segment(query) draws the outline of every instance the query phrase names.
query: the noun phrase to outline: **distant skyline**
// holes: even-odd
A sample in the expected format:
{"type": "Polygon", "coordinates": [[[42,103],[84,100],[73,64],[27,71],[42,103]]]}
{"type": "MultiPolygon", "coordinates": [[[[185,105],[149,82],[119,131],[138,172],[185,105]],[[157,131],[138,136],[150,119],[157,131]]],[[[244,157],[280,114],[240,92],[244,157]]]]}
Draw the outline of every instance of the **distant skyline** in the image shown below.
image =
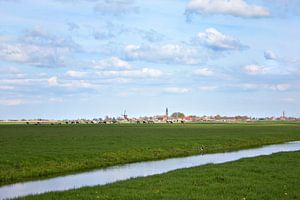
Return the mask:
{"type": "Polygon", "coordinates": [[[0,0],[0,119],[32,119],[36,118],[59,119],[89,118],[111,116],[121,116],[125,109],[130,117],[136,117],[148,115],[164,114],[167,106],[170,113],[179,112],[194,115],[245,115],[255,117],[280,116],[284,110],[287,116],[300,117],[300,0],[155,0],[151,1],[129,0],[0,0]]]}

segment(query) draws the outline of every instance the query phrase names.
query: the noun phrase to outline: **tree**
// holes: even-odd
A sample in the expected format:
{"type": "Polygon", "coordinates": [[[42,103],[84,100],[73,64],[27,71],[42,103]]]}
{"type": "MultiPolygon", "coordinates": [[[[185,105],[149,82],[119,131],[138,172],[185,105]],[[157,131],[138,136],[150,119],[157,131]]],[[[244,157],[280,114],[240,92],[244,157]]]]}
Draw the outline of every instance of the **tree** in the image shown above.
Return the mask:
{"type": "Polygon", "coordinates": [[[178,112],[176,112],[172,114],[171,117],[174,118],[184,118],[185,117],[184,113],[178,112]]]}

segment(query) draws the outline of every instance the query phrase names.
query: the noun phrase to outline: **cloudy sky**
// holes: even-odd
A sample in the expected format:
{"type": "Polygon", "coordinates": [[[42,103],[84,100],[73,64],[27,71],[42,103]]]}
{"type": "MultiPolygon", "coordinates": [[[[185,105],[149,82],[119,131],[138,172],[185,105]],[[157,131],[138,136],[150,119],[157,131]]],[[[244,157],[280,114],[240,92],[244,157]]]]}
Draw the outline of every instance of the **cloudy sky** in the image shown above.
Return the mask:
{"type": "Polygon", "coordinates": [[[0,119],[41,118],[63,119],[68,118],[88,118],[110,116],[119,116],[126,109],[129,116],[138,116],[162,114],[167,106],[171,112],[181,111],[187,114],[208,115],[227,115],[279,116],[284,109],[289,116],[300,116],[300,0],[151,0],[42,0],[0,0],[0,119]]]}

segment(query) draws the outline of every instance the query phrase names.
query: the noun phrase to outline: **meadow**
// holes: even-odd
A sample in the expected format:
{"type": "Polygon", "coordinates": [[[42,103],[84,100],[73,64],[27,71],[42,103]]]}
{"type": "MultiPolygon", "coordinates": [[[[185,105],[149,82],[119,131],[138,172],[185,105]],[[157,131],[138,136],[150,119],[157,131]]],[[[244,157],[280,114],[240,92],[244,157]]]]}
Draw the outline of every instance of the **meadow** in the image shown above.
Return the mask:
{"type": "Polygon", "coordinates": [[[38,126],[30,125],[0,125],[0,185],[23,181],[55,176],[98,168],[102,168],[114,165],[149,160],[153,160],[204,153],[221,152],[254,147],[268,144],[279,143],[296,140],[300,140],[300,123],[279,123],[256,123],[224,124],[147,124],[89,125],[42,125],[38,126]]]}
{"type": "Polygon", "coordinates": [[[280,200],[285,199],[300,199],[300,194],[299,190],[300,182],[300,152],[294,152],[292,153],[281,153],[253,158],[244,159],[228,163],[216,165],[208,165],[186,169],[177,170],[165,174],[129,180],[103,186],[89,187],[62,192],[55,192],[21,198],[23,200],[33,200],[64,199],[68,200],[75,199],[127,200],[153,200],[157,199],[174,200],[217,199],[229,200],[266,199],[280,200]]]}

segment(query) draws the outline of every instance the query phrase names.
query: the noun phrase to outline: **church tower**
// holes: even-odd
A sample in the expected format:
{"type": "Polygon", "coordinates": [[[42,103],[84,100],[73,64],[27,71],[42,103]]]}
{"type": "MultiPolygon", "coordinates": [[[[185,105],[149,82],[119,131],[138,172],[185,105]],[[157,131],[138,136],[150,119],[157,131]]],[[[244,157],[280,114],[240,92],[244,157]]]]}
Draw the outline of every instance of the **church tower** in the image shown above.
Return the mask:
{"type": "Polygon", "coordinates": [[[166,108],[166,114],[165,115],[168,120],[169,115],[168,110],[168,108],[166,108]]]}

